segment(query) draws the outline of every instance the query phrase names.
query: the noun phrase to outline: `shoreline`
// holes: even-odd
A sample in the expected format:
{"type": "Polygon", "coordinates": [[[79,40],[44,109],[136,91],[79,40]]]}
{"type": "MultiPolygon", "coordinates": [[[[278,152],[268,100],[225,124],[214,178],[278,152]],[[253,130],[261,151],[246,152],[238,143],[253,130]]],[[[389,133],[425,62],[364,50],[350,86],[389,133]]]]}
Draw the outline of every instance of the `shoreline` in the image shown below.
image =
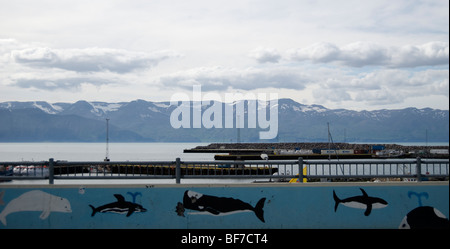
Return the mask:
{"type": "Polygon", "coordinates": [[[281,142],[277,143],[212,143],[206,146],[198,146],[193,149],[255,149],[259,150],[272,149],[282,149],[286,150],[305,149],[311,150],[314,149],[329,149],[329,145],[331,149],[339,149],[346,150],[350,149],[359,150],[368,150],[374,146],[384,146],[386,150],[402,150],[407,152],[415,150],[444,149],[449,149],[449,146],[439,145],[438,146],[434,145],[429,146],[423,145],[401,145],[397,144],[377,143],[335,143],[329,144],[325,142],[292,142],[290,143],[281,142]]]}

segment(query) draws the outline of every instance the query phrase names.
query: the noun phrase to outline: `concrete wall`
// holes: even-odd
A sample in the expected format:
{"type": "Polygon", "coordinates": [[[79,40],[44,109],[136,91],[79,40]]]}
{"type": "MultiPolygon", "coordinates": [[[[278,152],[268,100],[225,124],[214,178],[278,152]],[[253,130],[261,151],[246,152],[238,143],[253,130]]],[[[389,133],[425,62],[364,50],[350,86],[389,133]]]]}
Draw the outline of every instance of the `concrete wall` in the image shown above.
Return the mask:
{"type": "Polygon", "coordinates": [[[190,184],[168,185],[0,185],[0,228],[171,228],[178,229],[193,228],[222,228],[226,229],[243,228],[391,228],[416,228],[420,226],[431,226],[436,227],[449,225],[449,182],[431,182],[413,183],[400,182],[396,183],[322,183],[282,184],[276,183],[237,185],[194,185],[190,184]]]}

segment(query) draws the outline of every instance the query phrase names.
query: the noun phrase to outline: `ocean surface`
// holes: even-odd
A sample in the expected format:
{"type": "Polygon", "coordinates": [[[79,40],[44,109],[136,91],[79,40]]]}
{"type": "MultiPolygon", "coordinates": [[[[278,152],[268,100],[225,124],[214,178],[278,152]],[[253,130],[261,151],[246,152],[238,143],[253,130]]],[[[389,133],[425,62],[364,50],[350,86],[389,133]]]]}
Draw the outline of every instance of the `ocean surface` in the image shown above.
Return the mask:
{"type": "MultiPolygon", "coordinates": [[[[106,143],[56,143],[50,142],[48,143],[0,143],[0,161],[41,161],[53,158],[56,160],[79,161],[102,161],[106,156],[106,143]]],[[[173,161],[179,156],[181,160],[190,161],[210,161],[214,160],[214,153],[183,153],[183,149],[190,149],[200,145],[207,145],[210,143],[109,143],[109,154],[108,158],[112,161],[173,161]]],[[[411,145],[424,146],[426,143],[395,143],[402,145],[411,145]]],[[[448,145],[450,143],[433,143],[429,142],[427,146],[448,145]]]]}
{"type": "MultiPolygon", "coordinates": [[[[79,161],[103,161],[106,156],[106,143],[0,143],[0,161],[40,161],[52,158],[56,160],[79,161]]],[[[210,143],[109,143],[109,159],[112,161],[174,161],[178,156],[183,160],[198,160],[205,161],[214,160],[214,154],[183,153],[183,149],[190,149],[200,145],[206,145],[210,143]]]]}

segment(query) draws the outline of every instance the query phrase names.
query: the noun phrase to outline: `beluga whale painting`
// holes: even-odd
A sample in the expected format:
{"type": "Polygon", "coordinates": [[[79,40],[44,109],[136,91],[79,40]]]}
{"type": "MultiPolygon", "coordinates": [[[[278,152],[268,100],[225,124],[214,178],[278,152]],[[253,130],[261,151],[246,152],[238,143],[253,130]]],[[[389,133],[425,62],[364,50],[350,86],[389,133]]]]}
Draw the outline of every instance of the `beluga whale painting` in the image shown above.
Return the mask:
{"type": "Polygon", "coordinates": [[[189,214],[209,214],[219,216],[228,215],[243,212],[254,212],[256,216],[260,221],[265,222],[264,217],[264,213],[263,209],[266,198],[261,198],[254,207],[248,203],[241,201],[242,200],[226,197],[219,197],[208,195],[203,194],[189,190],[186,190],[183,197],[183,203],[179,202],[176,208],[176,211],[179,216],[184,216],[185,209],[195,210],[200,212],[192,212],[189,214]]]}
{"type": "Polygon", "coordinates": [[[7,224],[6,216],[12,213],[28,211],[36,211],[41,212],[39,218],[43,220],[48,218],[52,211],[53,212],[71,213],[72,212],[70,203],[67,199],[38,190],[33,190],[24,193],[16,198],[10,201],[6,206],[0,213],[0,221],[5,227],[7,224]]]}
{"type": "Polygon", "coordinates": [[[386,207],[388,204],[388,202],[380,198],[368,196],[364,189],[360,188],[362,195],[360,196],[355,196],[343,199],[338,198],[338,197],[333,189],[333,198],[335,202],[335,206],[334,209],[336,213],[339,204],[352,208],[365,209],[364,215],[368,217],[371,213],[372,209],[377,209],[386,207]]]}

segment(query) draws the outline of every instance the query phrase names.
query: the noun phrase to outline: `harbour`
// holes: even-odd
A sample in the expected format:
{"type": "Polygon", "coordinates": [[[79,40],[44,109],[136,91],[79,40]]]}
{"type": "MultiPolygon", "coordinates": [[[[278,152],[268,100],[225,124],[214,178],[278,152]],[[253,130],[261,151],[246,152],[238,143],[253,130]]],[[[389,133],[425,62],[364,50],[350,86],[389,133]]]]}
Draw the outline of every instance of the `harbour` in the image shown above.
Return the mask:
{"type": "MultiPolygon", "coordinates": [[[[326,159],[265,160],[260,156],[260,160],[190,160],[165,154],[164,160],[103,160],[105,146],[84,144],[59,144],[59,149],[42,152],[38,158],[50,156],[49,159],[27,161],[23,160],[0,161],[1,170],[9,170],[13,175],[0,174],[0,229],[20,228],[24,229],[105,228],[134,229],[138,228],[157,229],[330,229],[342,228],[357,229],[378,228],[382,229],[449,228],[448,185],[449,165],[448,159],[414,158],[326,159]],[[81,149],[74,155],[60,155],[59,160],[51,155],[75,146],[81,149]],[[97,160],[80,160],[85,151],[93,152],[93,148],[98,148],[97,160]],[[18,173],[14,174],[15,167],[20,167],[18,173]],[[349,200],[359,200],[355,204],[349,200]],[[420,218],[412,218],[418,213],[420,218]]],[[[123,157],[133,159],[131,151],[116,153],[117,144],[110,144],[109,156],[113,159],[123,157]]],[[[141,156],[143,152],[136,148],[150,148],[144,144],[120,145],[132,149],[141,156]]],[[[208,155],[210,159],[214,153],[186,153],[190,158],[208,155]]],[[[170,145],[153,145],[155,150],[162,154],[170,145]]],[[[170,148],[186,148],[193,144],[181,144],[170,148]]],[[[46,144],[45,149],[52,148],[53,144],[46,144]]]]}
{"type": "Polygon", "coordinates": [[[415,145],[384,144],[346,143],[213,143],[206,146],[198,146],[194,148],[184,150],[184,153],[214,153],[215,160],[260,160],[264,159],[271,160],[294,160],[300,157],[307,159],[355,159],[378,158],[414,158],[418,157],[427,158],[448,158],[449,154],[449,145],[435,145],[431,146],[415,145]]]}

